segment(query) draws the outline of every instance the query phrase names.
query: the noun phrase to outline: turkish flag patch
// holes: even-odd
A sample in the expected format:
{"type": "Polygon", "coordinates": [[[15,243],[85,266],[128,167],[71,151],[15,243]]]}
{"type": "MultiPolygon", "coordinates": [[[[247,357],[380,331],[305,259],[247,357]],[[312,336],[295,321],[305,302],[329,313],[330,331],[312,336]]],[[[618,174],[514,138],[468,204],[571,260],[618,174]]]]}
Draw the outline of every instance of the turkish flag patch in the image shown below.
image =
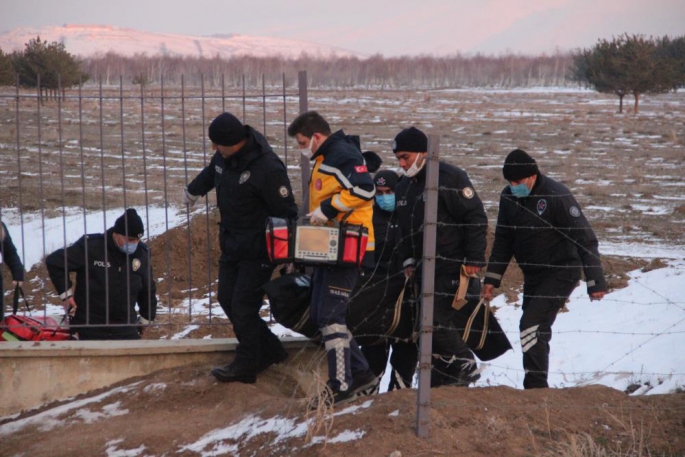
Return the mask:
{"type": "Polygon", "coordinates": [[[369,171],[365,165],[360,165],[362,166],[355,166],[355,171],[358,173],[364,173],[369,171]]]}

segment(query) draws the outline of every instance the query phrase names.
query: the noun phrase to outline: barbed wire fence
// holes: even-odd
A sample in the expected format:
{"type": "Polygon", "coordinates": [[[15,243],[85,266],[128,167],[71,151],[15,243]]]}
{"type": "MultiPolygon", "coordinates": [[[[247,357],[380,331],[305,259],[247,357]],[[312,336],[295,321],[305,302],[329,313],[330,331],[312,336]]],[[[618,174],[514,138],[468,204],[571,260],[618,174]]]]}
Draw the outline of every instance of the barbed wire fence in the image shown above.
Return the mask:
{"type": "MultiPolygon", "coordinates": [[[[182,206],[176,197],[194,171],[198,171],[208,163],[207,124],[215,115],[226,110],[239,114],[244,122],[261,126],[262,131],[286,165],[296,190],[298,181],[304,190],[307,173],[302,171],[309,162],[297,163],[298,154],[290,154],[286,130],[289,120],[307,108],[306,74],[299,74],[296,85],[283,74],[281,87],[267,86],[263,75],[261,88],[246,88],[244,81],[241,93],[227,93],[222,82],[220,90],[186,86],[182,78],[181,87],[166,87],[163,80],[158,86],[126,87],[120,78],[118,87],[104,87],[101,81],[57,100],[55,104],[42,104],[37,95],[16,87],[15,94],[0,94],[0,99],[14,114],[6,132],[13,135],[13,142],[3,138],[3,157],[12,149],[17,174],[1,192],[0,219],[19,229],[22,261],[31,272],[27,278],[29,296],[37,313],[52,314],[59,302],[41,262],[52,250],[68,245],[83,234],[102,231],[128,206],[144,208],[145,238],[153,247],[161,307],[168,316],[187,315],[186,330],[208,325],[230,325],[225,316],[215,314],[217,239],[213,197],[205,197],[203,206],[194,210],[182,206]],[[31,258],[39,259],[35,268],[31,258]]],[[[418,376],[417,420],[419,436],[428,436],[430,397],[431,350],[429,337],[433,329],[429,303],[437,293],[430,282],[436,276],[429,270],[442,253],[428,251],[436,243],[430,232],[442,224],[435,219],[438,208],[429,202],[442,191],[462,191],[440,187],[432,173],[426,195],[424,270],[420,309],[423,313],[416,335],[422,335],[418,376]]],[[[600,371],[602,375],[626,375],[625,371],[611,369],[620,361],[661,336],[683,334],[685,315],[660,331],[555,330],[556,335],[579,334],[591,336],[643,336],[648,338],[615,358],[600,371]]],[[[642,284],[658,301],[643,302],[613,299],[610,294],[603,301],[632,306],[672,305],[685,312],[685,302],[673,301],[656,290],[642,284]]],[[[427,173],[437,172],[439,137],[431,135],[427,173]]],[[[658,373],[636,370],[627,376],[685,376],[683,372],[658,373]]],[[[550,374],[591,378],[597,371],[565,371],[550,374]]],[[[524,370],[488,362],[489,367],[519,374],[524,370]]],[[[365,289],[363,280],[356,296],[363,297],[365,289]]],[[[464,224],[455,224],[455,230],[468,229],[464,224]]],[[[546,268],[565,268],[552,265],[539,265],[546,268]]]]}

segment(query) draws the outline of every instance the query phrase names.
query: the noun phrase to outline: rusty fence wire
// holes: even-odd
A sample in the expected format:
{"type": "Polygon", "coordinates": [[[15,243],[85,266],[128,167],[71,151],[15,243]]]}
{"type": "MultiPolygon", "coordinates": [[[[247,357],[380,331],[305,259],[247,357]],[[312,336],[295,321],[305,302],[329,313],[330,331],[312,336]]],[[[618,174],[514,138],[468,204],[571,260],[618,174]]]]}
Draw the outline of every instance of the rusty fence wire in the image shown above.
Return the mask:
{"type": "MultiPolygon", "coordinates": [[[[37,88],[0,88],[0,172],[4,177],[4,184],[0,190],[0,218],[7,226],[27,272],[24,289],[34,314],[62,315],[61,301],[49,279],[44,263],[45,257],[55,250],[68,246],[85,234],[104,233],[127,208],[135,208],[143,219],[145,228],[143,240],[150,247],[151,279],[157,282],[158,313],[168,316],[159,323],[183,322],[198,325],[228,322],[215,298],[218,256],[216,200],[213,192],[203,199],[203,204],[190,209],[182,203],[182,189],[209,161],[213,152],[206,133],[210,120],[227,110],[262,133],[285,164],[297,195],[301,182],[299,155],[294,156],[287,137],[287,125],[306,104],[306,72],[296,75],[262,75],[260,86],[247,88],[244,77],[242,88],[227,90],[222,77],[220,86],[207,87],[203,77],[198,85],[188,86],[182,77],[180,85],[152,84],[127,84],[121,78],[117,85],[104,86],[101,79],[70,89],[59,89],[55,98],[41,97],[40,78],[37,88]]],[[[11,275],[5,275],[5,311],[11,310],[11,275]]]]}

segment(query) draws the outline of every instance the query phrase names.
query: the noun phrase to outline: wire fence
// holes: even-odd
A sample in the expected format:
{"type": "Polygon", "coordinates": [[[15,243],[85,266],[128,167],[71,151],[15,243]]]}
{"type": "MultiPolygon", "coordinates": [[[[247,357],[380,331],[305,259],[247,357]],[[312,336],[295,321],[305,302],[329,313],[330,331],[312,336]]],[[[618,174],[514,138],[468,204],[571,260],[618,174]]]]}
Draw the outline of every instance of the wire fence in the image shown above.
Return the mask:
{"type": "MultiPolygon", "coordinates": [[[[35,92],[16,87],[13,93],[0,93],[0,101],[14,116],[4,121],[7,135],[3,140],[4,169],[9,180],[2,190],[0,218],[20,232],[15,241],[23,264],[30,271],[27,280],[27,295],[36,309],[46,315],[60,312],[52,305],[59,301],[49,281],[42,259],[56,249],[69,246],[84,234],[103,233],[127,207],[138,208],[145,224],[145,242],[154,245],[150,280],[159,281],[158,290],[161,312],[176,313],[180,287],[176,265],[184,257],[188,314],[193,321],[193,302],[199,289],[211,303],[216,283],[216,234],[213,196],[205,198],[203,207],[192,212],[179,201],[182,189],[191,178],[209,162],[207,132],[208,122],[221,112],[230,111],[265,135],[276,152],[290,169],[295,182],[299,182],[299,154],[293,159],[286,133],[288,120],[300,112],[302,89],[292,90],[292,82],[282,73],[280,86],[267,86],[263,75],[261,87],[246,87],[244,77],[242,89],[230,92],[223,85],[207,89],[202,78],[199,86],[186,87],[182,77],[180,86],[167,87],[163,80],[156,86],[125,86],[121,77],[118,86],[104,86],[102,81],[69,90],[58,90],[59,96],[51,100],[41,97],[40,78],[35,92]],[[182,253],[174,241],[181,235],[168,236],[161,242],[151,243],[152,238],[175,230],[185,230],[186,246],[182,253]],[[204,232],[202,246],[191,243],[190,220],[195,216],[204,222],[192,230],[204,232]],[[204,251],[200,261],[190,254],[193,249],[204,251]]],[[[207,323],[212,323],[212,310],[209,306],[207,323]]],[[[297,75],[295,85],[303,79],[297,75]]]]}
{"type": "MultiPolygon", "coordinates": [[[[145,226],[145,240],[150,246],[151,281],[156,281],[160,304],[159,327],[181,325],[185,330],[174,336],[182,339],[191,330],[211,325],[230,325],[216,302],[218,247],[217,214],[212,196],[204,199],[202,206],[192,209],[181,204],[181,189],[210,160],[206,133],[208,122],[220,112],[230,111],[260,130],[286,165],[294,188],[302,200],[298,185],[305,187],[298,156],[288,148],[287,125],[307,104],[307,87],[301,83],[297,92],[290,90],[290,79],[283,74],[281,87],[267,86],[263,75],[261,87],[243,87],[237,92],[203,86],[165,86],[163,79],[158,86],[125,86],[121,79],[117,87],[103,86],[102,82],[70,91],[53,101],[44,102],[38,95],[19,88],[12,94],[0,93],[0,102],[13,111],[10,122],[6,122],[2,148],[9,182],[1,191],[0,218],[20,233],[15,242],[27,269],[26,288],[35,313],[58,314],[61,302],[49,280],[43,260],[51,251],[69,245],[86,233],[100,233],[111,225],[126,207],[140,208],[145,226]]],[[[603,330],[590,327],[554,329],[555,336],[578,335],[588,338],[647,337],[634,340],[629,347],[613,355],[596,370],[574,369],[568,366],[549,370],[549,375],[590,382],[600,376],[620,376],[636,380],[642,377],[685,377],[683,368],[667,372],[643,371],[641,363],[635,363],[633,370],[615,369],[618,363],[662,337],[685,334],[685,316],[658,330],[603,330]]],[[[685,312],[685,301],[673,300],[655,288],[642,284],[650,296],[649,302],[606,296],[602,303],[650,309],[672,307],[685,312]]],[[[403,340],[416,342],[419,334],[428,334],[434,330],[431,318],[423,321],[424,331],[418,327],[417,305],[430,293],[442,300],[453,298],[453,294],[423,289],[422,295],[413,297],[409,314],[411,331],[403,340]]],[[[434,224],[438,238],[445,233],[487,228],[476,224],[438,220],[434,224]]],[[[488,361],[488,370],[498,370],[515,385],[524,369],[488,361]]],[[[574,243],[572,233],[579,227],[552,227],[538,215],[530,213],[542,222],[532,230],[555,230],[574,243]]],[[[401,239],[383,243],[396,259],[402,246],[416,237],[417,233],[403,233],[401,239]]],[[[446,256],[439,248],[432,259],[441,268],[462,263],[463,259],[446,256]]],[[[389,303],[397,303],[396,297],[386,292],[368,310],[369,315],[389,303]]],[[[353,298],[361,302],[372,284],[367,272],[353,298]]],[[[578,270],[577,266],[529,263],[525,266],[552,270],[578,270]]],[[[420,369],[430,371],[430,349],[424,349],[420,369]]],[[[437,193],[463,194],[464,188],[434,187],[437,193]]],[[[375,278],[388,281],[402,274],[397,268],[375,278]]],[[[486,223],[490,228],[519,229],[490,220],[486,223]]],[[[359,337],[383,339],[386,335],[367,332],[359,337]]],[[[419,405],[430,406],[430,398],[419,398],[419,405]]],[[[563,299],[567,296],[542,295],[537,298],[563,299]]],[[[511,329],[490,331],[512,336],[511,329]]],[[[421,233],[429,225],[419,224],[421,233]]],[[[511,345],[521,345],[514,337],[511,345]]],[[[6,299],[12,290],[6,287],[6,299]]]]}

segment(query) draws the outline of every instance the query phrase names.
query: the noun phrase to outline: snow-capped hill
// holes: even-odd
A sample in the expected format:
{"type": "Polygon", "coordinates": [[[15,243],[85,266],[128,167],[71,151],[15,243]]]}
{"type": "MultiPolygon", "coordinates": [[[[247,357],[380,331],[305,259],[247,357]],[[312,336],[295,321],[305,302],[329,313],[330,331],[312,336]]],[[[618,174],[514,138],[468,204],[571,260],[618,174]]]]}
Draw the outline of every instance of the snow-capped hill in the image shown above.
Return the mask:
{"type": "Polygon", "coordinates": [[[112,51],[125,56],[132,56],[136,54],[193,56],[211,58],[216,56],[227,57],[249,55],[259,57],[280,56],[292,58],[297,57],[304,53],[315,57],[342,56],[361,56],[354,52],[339,48],[301,41],[270,37],[241,35],[228,33],[210,36],[197,36],[146,32],[137,30],[106,25],[76,25],[69,24],[62,26],[48,26],[40,28],[22,27],[0,34],[0,49],[6,52],[24,49],[25,44],[31,39],[40,36],[41,40],[64,42],[69,53],[85,57],[112,51]]]}

